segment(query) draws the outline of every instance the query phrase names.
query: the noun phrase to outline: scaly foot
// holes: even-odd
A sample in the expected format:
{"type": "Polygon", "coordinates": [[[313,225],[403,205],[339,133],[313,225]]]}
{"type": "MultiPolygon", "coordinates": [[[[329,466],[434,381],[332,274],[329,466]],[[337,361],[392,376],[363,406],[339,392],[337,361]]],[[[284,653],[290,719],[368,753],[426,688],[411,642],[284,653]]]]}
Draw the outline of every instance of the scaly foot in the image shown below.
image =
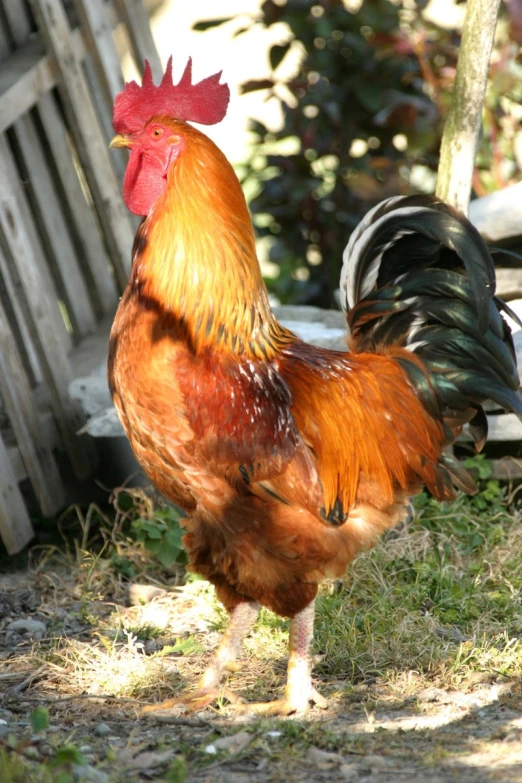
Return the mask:
{"type": "Polygon", "coordinates": [[[268,716],[304,715],[308,711],[310,702],[314,704],[321,709],[327,709],[328,703],[326,699],[313,687],[307,697],[301,695],[301,693],[286,694],[284,698],[270,702],[250,703],[240,703],[233,704],[232,709],[234,713],[247,714],[256,714],[268,716]]]}
{"type": "Polygon", "coordinates": [[[233,707],[234,711],[245,713],[268,715],[288,715],[292,714],[303,715],[308,711],[310,702],[315,703],[320,709],[326,709],[328,705],[326,699],[316,691],[312,684],[311,673],[311,658],[310,651],[313,635],[314,603],[312,603],[290,620],[290,652],[287,671],[287,681],[284,698],[268,703],[240,704],[233,707]]]}
{"type": "Polygon", "coordinates": [[[215,702],[226,701],[234,705],[239,705],[241,701],[240,697],[232,691],[226,688],[203,688],[178,698],[170,699],[159,703],[143,707],[140,714],[147,717],[165,717],[169,716],[173,717],[180,716],[187,713],[194,713],[202,711],[215,702]]]}

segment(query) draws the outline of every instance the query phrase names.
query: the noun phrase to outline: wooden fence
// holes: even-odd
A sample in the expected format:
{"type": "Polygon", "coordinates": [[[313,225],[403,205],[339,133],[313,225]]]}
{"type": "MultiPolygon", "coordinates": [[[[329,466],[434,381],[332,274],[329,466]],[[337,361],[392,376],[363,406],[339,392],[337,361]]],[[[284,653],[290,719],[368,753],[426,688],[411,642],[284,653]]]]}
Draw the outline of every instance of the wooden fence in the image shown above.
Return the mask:
{"type": "Polygon", "coordinates": [[[70,353],[106,319],[112,316],[128,273],[135,225],[122,201],[120,182],[124,160],[107,151],[111,132],[112,99],[124,84],[113,33],[120,24],[139,69],[147,58],[157,74],[161,69],[150,31],[148,17],[140,0],[0,0],[0,535],[9,553],[17,552],[32,538],[32,529],[20,483],[26,480],[44,516],[56,513],[66,501],[66,488],[56,460],[61,453],[77,478],[85,478],[92,471],[96,458],[90,439],[77,435],[83,415],[67,392],[71,377],[70,353]]]}

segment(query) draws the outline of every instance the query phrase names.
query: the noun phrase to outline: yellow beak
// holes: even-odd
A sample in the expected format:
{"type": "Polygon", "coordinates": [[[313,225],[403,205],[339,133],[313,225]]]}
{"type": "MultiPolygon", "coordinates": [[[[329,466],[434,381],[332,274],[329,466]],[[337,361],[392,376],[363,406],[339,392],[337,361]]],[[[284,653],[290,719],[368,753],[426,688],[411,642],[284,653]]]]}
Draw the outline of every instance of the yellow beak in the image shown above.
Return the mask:
{"type": "Polygon", "coordinates": [[[111,141],[108,147],[112,149],[115,148],[121,148],[125,147],[126,148],[131,147],[134,143],[129,136],[123,135],[116,135],[111,141]]]}

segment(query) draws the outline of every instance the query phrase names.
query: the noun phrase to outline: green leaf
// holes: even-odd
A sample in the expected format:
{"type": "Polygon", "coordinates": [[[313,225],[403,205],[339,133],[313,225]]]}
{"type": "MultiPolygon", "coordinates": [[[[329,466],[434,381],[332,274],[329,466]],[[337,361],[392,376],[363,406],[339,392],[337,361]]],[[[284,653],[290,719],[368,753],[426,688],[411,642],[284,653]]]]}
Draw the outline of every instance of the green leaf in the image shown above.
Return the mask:
{"type": "Polygon", "coordinates": [[[57,750],[53,764],[55,766],[71,764],[76,764],[80,766],[87,766],[87,760],[77,747],[73,745],[65,745],[57,750]]]}
{"type": "Polygon", "coordinates": [[[31,717],[31,724],[33,733],[38,733],[48,728],[49,724],[49,716],[47,708],[43,707],[38,707],[33,710],[31,717]]]}
{"type": "Polygon", "coordinates": [[[162,540],[154,539],[147,539],[145,542],[145,546],[148,551],[157,556],[162,548],[162,540]]]}
{"type": "Polygon", "coordinates": [[[228,17],[224,18],[200,21],[193,25],[192,29],[196,31],[204,31],[221,25],[231,20],[234,17],[228,17]]]}
{"type": "Polygon", "coordinates": [[[282,61],[290,48],[290,42],[282,45],[277,44],[271,47],[269,58],[272,70],[275,70],[282,61]]]}
{"type": "Polygon", "coordinates": [[[185,783],[187,776],[187,769],[185,760],[181,755],[173,760],[164,776],[165,783],[185,783]]]}
{"type": "Polygon", "coordinates": [[[203,651],[203,646],[190,636],[185,639],[177,639],[174,645],[167,645],[163,647],[159,653],[157,653],[157,657],[163,657],[170,654],[184,654],[184,655],[203,651]]]}
{"type": "Polygon", "coordinates": [[[137,519],[132,524],[132,528],[141,536],[145,536],[152,539],[160,539],[162,535],[162,531],[164,528],[164,524],[158,520],[137,519]]]}
{"type": "Polygon", "coordinates": [[[164,543],[163,543],[154,554],[163,565],[168,568],[176,562],[177,557],[179,553],[179,547],[172,547],[164,543]]]}
{"type": "Polygon", "coordinates": [[[166,542],[171,546],[180,549],[182,545],[182,533],[181,529],[177,528],[178,529],[172,529],[167,532],[164,537],[166,542]]]}

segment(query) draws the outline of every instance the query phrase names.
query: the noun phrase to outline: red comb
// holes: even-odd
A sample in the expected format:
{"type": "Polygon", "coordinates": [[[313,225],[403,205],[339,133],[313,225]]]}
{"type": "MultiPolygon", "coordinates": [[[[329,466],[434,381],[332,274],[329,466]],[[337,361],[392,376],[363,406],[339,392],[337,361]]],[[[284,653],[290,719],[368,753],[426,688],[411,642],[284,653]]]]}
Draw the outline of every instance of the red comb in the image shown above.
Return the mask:
{"type": "Polygon", "coordinates": [[[220,122],[225,117],[230,95],[229,85],[219,83],[221,71],[204,79],[196,84],[192,84],[192,61],[190,57],[179,83],[175,85],[172,81],[172,55],[168,61],[166,70],[159,86],[154,85],[150,63],[146,61],[141,87],[134,81],[126,83],[124,90],[115,97],[113,117],[113,126],[117,133],[130,133],[138,130],[152,117],[161,115],[210,125],[220,122]]]}

